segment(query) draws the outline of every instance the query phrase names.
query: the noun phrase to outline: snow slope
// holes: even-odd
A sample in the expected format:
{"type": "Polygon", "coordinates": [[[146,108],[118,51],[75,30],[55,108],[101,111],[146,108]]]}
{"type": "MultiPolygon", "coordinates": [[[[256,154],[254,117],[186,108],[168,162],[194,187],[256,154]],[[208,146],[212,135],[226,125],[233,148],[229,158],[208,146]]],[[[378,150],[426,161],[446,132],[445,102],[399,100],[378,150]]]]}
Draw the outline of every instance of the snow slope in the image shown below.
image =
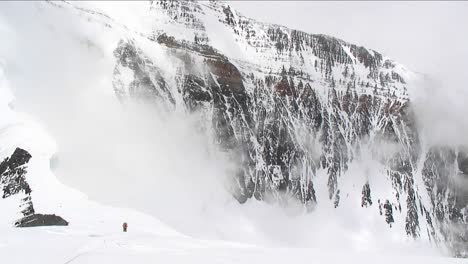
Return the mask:
{"type": "Polygon", "coordinates": [[[386,264],[399,263],[452,264],[463,263],[463,259],[451,259],[433,256],[406,256],[387,252],[373,253],[343,250],[303,248],[275,248],[234,243],[212,240],[198,240],[187,238],[149,234],[143,231],[135,230],[130,226],[130,233],[121,233],[117,230],[108,229],[99,231],[46,227],[30,229],[4,231],[0,240],[0,251],[3,261],[14,264],[35,262],[56,264],[71,263],[111,263],[115,264],[126,263],[244,263],[283,263],[287,262],[302,263],[335,264],[346,262],[367,264],[374,263],[382,263],[386,264]]]}
{"type": "Polygon", "coordinates": [[[34,156],[29,166],[28,179],[31,183],[33,190],[33,199],[37,210],[47,213],[58,213],[70,222],[70,226],[63,227],[11,228],[11,221],[16,220],[9,215],[15,209],[4,206],[7,200],[0,200],[2,210],[0,232],[0,254],[6,263],[19,263],[44,262],[53,264],[57,263],[153,263],[157,262],[174,263],[249,263],[254,262],[283,263],[288,260],[298,263],[341,263],[346,260],[352,259],[361,263],[393,263],[397,261],[404,263],[461,263],[461,260],[444,258],[437,256],[421,256],[411,252],[405,252],[410,256],[396,256],[390,253],[361,251],[346,249],[334,249],[267,247],[259,245],[238,243],[215,240],[207,240],[195,239],[181,234],[152,217],[128,209],[114,208],[97,204],[88,200],[86,196],[58,182],[48,167],[48,161],[55,150],[54,143],[44,130],[26,115],[13,112],[9,106],[13,98],[5,76],[1,77],[2,106],[2,154],[8,153],[15,147],[24,147],[34,156]],[[124,220],[130,224],[128,233],[121,233],[121,224],[124,220]]]}
{"type": "MultiPolygon", "coordinates": [[[[53,263],[153,263],[159,261],[174,263],[212,262],[219,263],[282,262],[287,261],[329,263],[340,263],[350,259],[364,263],[406,263],[460,263],[456,259],[442,258],[428,243],[425,231],[423,241],[415,241],[405,235],[406,206],[390,229],[375,204],[371,209],[361,207],[362,186],[369,175],[385,175],[385,168],[378,162],[367,163],[368,156],[349,165],[347,176],[338,180],[343,193],[339,208],[335,209],[329,198],[328,173],[322,169],[314,176],[315,193],[320,202],[315,206],[316,214],[303,215],[304,207],[283,208],[252,200],[240,206],[225,190],[226,164],[222,153],[205,141],[214,139],[214,135],[194,136],[192,122],[197,124],[211,114],[209,103],[203,105],[209,110],[200,117],[187,115],[184,99],[179,93],[177,79],[184,64],[177,56],[167,56],[171,49],[150,39],[163,31],[174,33],[178,40],[193,41],[194,37],[209,38],[211,44],[224,53],[242,72],[244,81],[247,72],[255,70],[263,78],[271,71],[279,77],[282,61],[302,65],[304,71],[310,71],[317,84],[314,88],[323,101],[328,96],[323,76],[314,69],[312,50],[305,50],[311,60],[301,64],[299,53],[292,59],[285,54],[275,54],[270,46],[262,50],[262,43],[243,43],[244,39],[226,30],[245,30],[239,25],[233,29],[217,22],[221,6],[203,4],[201,20],[187,25],[175,23],[161,11],[148,12],[147,3],[125,4],[51,2],[39,3],[2,4],[1,29],[12,38],[0,45],[5,72],[15,85],[12,89],[18,100],[12,103],[11,89],[1,84],[1,154],[3,158],[20,146],[30,151],[33,157],[29,166],[28,179],[33,187],[32,198],[39,212],[58,214],[70,222],[70,227],[44,227],[32,229],[13,229],[10,224],[15,220],[14,204],[5,205],[9,200],[0,200],[2,234],[0,242],[0,255],[6,255],[10,262],[24,263],[37,260],[53,263]],[[131,69],[117,63],[114,52],[123,40],[133,40],[148,72],[159,75],[169,88],[158,95],[162,105],[177,112],[161,118],[146,112],[131,113],[132,106],[122,109],[114,93],[115,83],[120,81],[122,94],[127,94],[135,76],[131,69]],[[115,205],[111,208],[88,200],[86,196],[62,184],[50,170],[50,162],[59,159],[55,174],[64,179],[64,174],[74,174],[75,186],[85,186],[94,199],[115,205]],[[121,234],[120,228],[123,221],[130,223],[130,234],[121,234]],[[139,213],[119,206],[135,208],[151,215],[139,213]],[[18,112],[11,111],[12,104],[18,112]],[[241,244],[219,240],[237,241],[241,244]],[[29,113],[21,116],[18,111],[29,113]]],[[[371,178],[373,194],[388,198],[394,195],[389,178],[371,178]]],[[[397,92],[397,101],[407,99],[401,83],[394,81],[389,87],[397,92]]],[[[355,70],[360,77],[365,77],[363,65],[357,64],[355,70]]],[[[203,66],[203,58],[195,54],[193,62],[203,66]]],[[[266,34],[268,25],[252,24],[266,34]]],[[[253,82],[245,81],[248,91],[255,92],[253,82]]],[[[395,70],[403,75],[406,69],[396,63],[395,70]]],[[[349,47],[344,46],[345,53],[355,59],[349,47]]],[[[341,73],[344,69],[338,64],[333,73],[341,73]]],[[[343,85],[336,88],[340,93],[346,90],[343,85]]],[[[201,74],[202,70],[195,68],[192,73],[201,74]]],[[[421,221],[421,229],[426,230],[425,222],[421,221]]],[[[372,94],[370,88],[361,94],[372,94]]]]}

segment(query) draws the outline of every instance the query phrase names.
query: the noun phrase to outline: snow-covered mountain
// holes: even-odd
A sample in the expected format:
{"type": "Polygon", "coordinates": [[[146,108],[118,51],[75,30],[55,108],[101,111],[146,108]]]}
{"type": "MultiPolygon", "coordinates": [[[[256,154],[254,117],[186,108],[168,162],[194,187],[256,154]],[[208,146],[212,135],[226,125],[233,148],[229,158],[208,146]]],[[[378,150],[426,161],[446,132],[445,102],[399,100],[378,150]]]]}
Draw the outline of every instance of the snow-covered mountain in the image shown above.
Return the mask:
{"type": "Polygon", "coordinates": [[[261,23],[238,14],[226,4],[214,2],[153,1],[149,11],[154,19],[152,31],[146,37],[154,44],[142,45],[135,39],[122,39],[115,51],[117,61],[114,78],[115,92],[123,100],[134,97],[166,104],[168,108],[205,112],[205,130],[213,131],[215,141],[237,160],[239,168],[235,176],[237,183],[233,189],[234,196],[242,203],[251,198],[262,200],[285,203],[292,197],[301,201],[311,212],[316,204],[327,204],[334,207],[362,207],[380,214],[389,227],[413,237],[421,237],[438,242],[446,243],[458,254],[465,252],[466,195],[456,187],[456,177],[466,177],[466,152],[443,146],[427,146],[421,142],[408,93],[418,76],[393,60],[375,51],[328,36],[310,34],[280,26],[261,23]],[[169,58],[172,71],[168,76],[167,63],[152,54],[148,46],[157,46],[164,57],[169,58]]]}
{"type": "MultiPolygon", "coordinates": [[[[262,23],[243,16],[222,2],[151,1],[141,4],[144,23],[136,23],[104,5],[87,3],[50,2],[41,4],[42,8],[66,13],[73,19],[82,19],[95,26],[102,27],[118,36],[112,47],[115,61],[112,78],[115,96],[124,104],[137,100],[160,107],[163,112],[197,113],[199,130],[210,137],[214,146],[225,152],[236,166],[229,190],[241,204],[252,199],[287,206],[301,204],[302,213],[317,214],[329,209],[358,215],[363,223],[378,222],[391,233],[431,242],[435,245],[449,248],[454,255],[465,256],[468,248],[466,228],[468,199],[458,180],[468,176],[468,152],[461,146],[435,146],[425,143],[418,130],[417,117],[412,108],[410,93],[421,76],[376,51],[325,35],[315,35],[276,25],[262,23]]],[[[2,186],[9,186],[12,178],[4,178],[1,165],[2,186]]],[[[26,202],[34,203],[34,187],[31,195],[26,202]]],[[[25,189],[19,192],[27,196],[30,192],[25,189]]],[[[23,210],[24,217],[32,214],[23,210]]]]}

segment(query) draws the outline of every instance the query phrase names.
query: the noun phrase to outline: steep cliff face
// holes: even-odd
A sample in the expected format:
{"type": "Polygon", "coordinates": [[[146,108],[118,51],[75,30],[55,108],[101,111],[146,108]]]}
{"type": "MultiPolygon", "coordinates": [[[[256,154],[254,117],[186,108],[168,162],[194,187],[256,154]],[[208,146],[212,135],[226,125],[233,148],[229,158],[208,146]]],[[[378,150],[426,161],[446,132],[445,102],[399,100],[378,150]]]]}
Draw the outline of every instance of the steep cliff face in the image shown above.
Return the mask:
{"type": "MultiPolygon", "coordinates": [[[[261,23],[242,16],[225,4],[217,2],[152,1],[147,9],[153,20],[152,29],[138,34],[126,32],[116,47],[114,53],[116,60],[113,83],[116,95],[124,103],[130,100],[140,100],[160,106],[168,111],[179,111],[199,114],[201,130],[211,136],[214,144],[229,154],[237,165],[237,170],[231,177],[236,181],[231,190],[235,198],[241,203],[254,199],[287,205],[299,201],[309,213],[319,206],[329,206],[337,210],[362,208],[364,213],[375,213],[395,232],[401,232],[411,237],[430,240],[440,245],[447,245],[456,255],[465,256],[467,251],[465,226],[467,219],[467,193],[456,184],[457,179],[467,177],[467,151],[443,146],[428,146],[421,140],[407,91],[418,76],[396,62],[375,51],[328,36],[310,34],[280,26],[261,23]]],[[[104,21],[110,27],[119,27],[99,14],[82,11],[83,15],[96,21],[104,21]]]]}

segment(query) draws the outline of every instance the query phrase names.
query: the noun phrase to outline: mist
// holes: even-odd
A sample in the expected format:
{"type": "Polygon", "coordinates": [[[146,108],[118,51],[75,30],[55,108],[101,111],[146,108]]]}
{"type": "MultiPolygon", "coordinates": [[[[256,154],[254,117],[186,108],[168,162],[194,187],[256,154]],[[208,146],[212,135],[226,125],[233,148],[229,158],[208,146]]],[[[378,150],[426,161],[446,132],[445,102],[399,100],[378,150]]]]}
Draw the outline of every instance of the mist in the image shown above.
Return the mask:
{"type": "MultiPolygon", "coordinates": [[[[390,249],[413,253],[436,254],[427,245],[392,236],[384,221],[377,221],[372,214],[362,218],[363,212],[353,212],[346,210],[335,210],[328,204],[318,208],[320,214],[290,214],[288,209],[251,200],[242,206],[229,193],[230,176],[235,167],[224,153],[211,144],[211,138],[198,130],[199,115],[169,112],[150,104],[135,103],[121,104],[115,96],[112,85],[112,72],[114,68],[113,52],[119,40],[118,34],[81,19],[72,19],[59,11],[44,13],[39,3],[1,3],[0,32],[11,36],[0,48],[0,52],[15,98],[13,106],[16,111],[27,113],[44,126],[57,145],[57,151],[51,163],[55,174],[60,181],[85,193],[93,200],[114,206],[135,208],[160,219],[183,233],[196,237],[239,241],[263,245],[338,248],[384,251],[390,249]],[[60,25],[54,21],[64,21],[60,25]]],[[[440,73],[437,79],[449,80],[440,85],[433,81],[419,85],[424,95],[414,95],[416,108],[428,140],[443,140],[448,137],[458,144],[464,140],[468,127],[464,114],[468,109],[462,100],[467,97],[462,85],[464,62],[460,62],[455,75],[449,70],[440,73]],[[441,86],[451,90],[448,94],[441,86]]],[[[363,169],[368,169],[370,174],[379,169],[376,164],[368,165],[368,157],[350,167],[350,175],[360,175],[363,169]]],[[[327,175],[317,175],[323,181],[327,175]]]]}
{"type": "Polygon", "coordinates": [[[112,76],[115,60],[112,52],[119,40],[114,33],[84,21],[72,20],[59,26],[51,21],[65,21],[66,14],[54,13],[41,14],[40,4],[25,4],[21,7],[13,4],[9,6],[11,15],[5,15],[9,20],[2,23],[7,31],[23,33],[14,35],[7,50],[3,50],[2,54],[6,61],[6,71],[16,99],[13,106],[16,111],[28,113],[41,123],[56,143],[57,151],[51,162],[52,167],[59,180],[88,194],[90,198],[107,204],[135,208],[158,216],[177,227],[188,229],[193,227],[185,223],[188,215],[199,226],[202,222],[194,217],[196,212],[202,212],[207,204],[214,200],[222,203],[233,200],[225,190],[223,180],[229,167],[221,153],[209,148],[208,139],[205,135],[196,132],[197,117],[169,112],[152,105],[140,103],[121,104],[115,96],[112,85],[112,76]],[[38,23],[25,22],[31,19],[38,23]]]}

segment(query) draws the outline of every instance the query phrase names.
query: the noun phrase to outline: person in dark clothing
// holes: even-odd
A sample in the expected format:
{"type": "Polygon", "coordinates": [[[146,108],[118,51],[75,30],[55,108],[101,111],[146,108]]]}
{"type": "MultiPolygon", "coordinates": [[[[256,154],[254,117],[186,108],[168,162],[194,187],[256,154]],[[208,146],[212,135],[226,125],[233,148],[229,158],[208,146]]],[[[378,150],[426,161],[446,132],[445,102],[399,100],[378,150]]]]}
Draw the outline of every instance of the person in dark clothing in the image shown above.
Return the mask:
{"type": "Polygon", "coordinates": [[[128,225],[125,221],[122,226],[123,228],[123,232],[127,232],[128,225]]]}

